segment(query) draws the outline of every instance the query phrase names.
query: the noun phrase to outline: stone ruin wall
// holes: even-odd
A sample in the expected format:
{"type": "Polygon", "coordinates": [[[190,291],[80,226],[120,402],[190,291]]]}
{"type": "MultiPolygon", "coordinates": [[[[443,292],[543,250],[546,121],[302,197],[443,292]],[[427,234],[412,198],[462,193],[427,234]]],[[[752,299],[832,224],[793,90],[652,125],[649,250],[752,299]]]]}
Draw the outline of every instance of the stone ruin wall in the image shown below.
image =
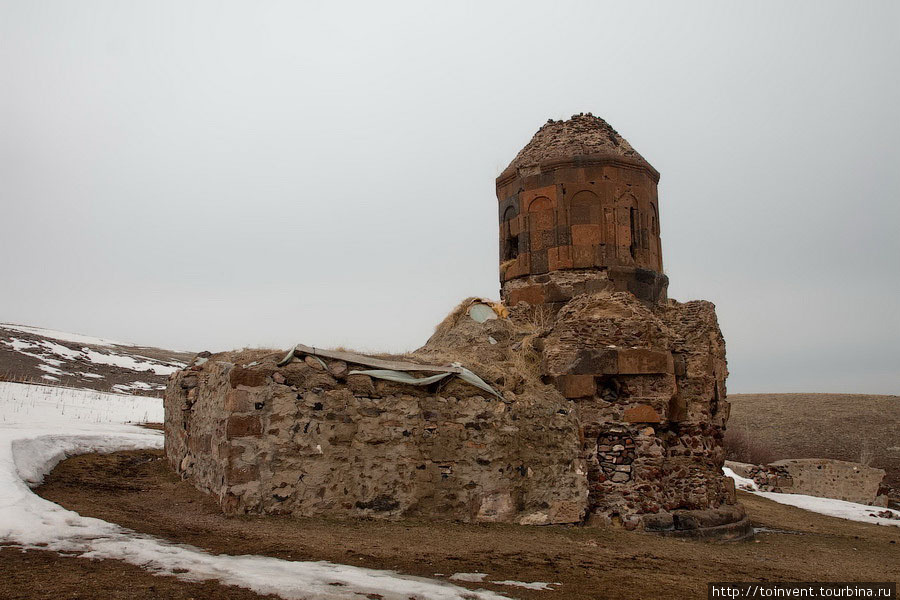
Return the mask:
{"type": "Polygon", "coordinates": [[[274,366],[278,356],[259,351],[223,354],[173,375],[166,397],[166,454],[175,470],[217,499],[226,513],[399,517],[421,517],[468,521],[506,521],[535,524],[580,522],[584,517],[587,495],[583,461],[578,458],[578,424],[568,402],[561,398],[532,402],[503,403],[466,384],[455,382],[442,389],[439,395],[411,386],[376,380],[364,375],[347,375],[347,364],[326,359],[326,369],[316,360],[298,361],[281,368],[274,366]]]}
{"type": "Polygon", "coordinates": [[[166,396],[166,454],[175,471],[215,497],[227,514],[249,513],[394,518],[406,517],[529,524],[578,523],[643,528],[677,534],[709,530],[723,538],[744,536],[748,526],[729,479],[722,476],[722,426],[726,418],[724,345],[709,302],[648,306],[627,293],[580,295],[529,340],[544,381],[532,382],[503,357],[527,351],[517,330],[522,313],[480,324],[464,316],[459,321],[466,333],[461,344],[483,368],[478,373],[504,393],[504,402],[458,380],[434,390],[347,374],[353,367],[339,361],[309,357],[280,368],[274,364],[283,354],[252,351],[214,355],[172,376],[166,396]]]}
{"type": "Polygon", "coordinates": [[[603,523],[622,521],[626,527],[642,525],[654,529],[679,528],[680,520],[697,519],[701,527],[725,526],[743,519],[742,509],[735,504],[733,481],[720,473],[724,458],[722,439],[729,406],[725,399],[725,349],[712,303],[699,301],[682,304],[671,301],[662,306],[643,303],[627,292],[609,295],[615,302],[604,301],[605,295],[583,295],[573,300],[558,313],[556,324],[545,342],[544,368],[555,380],[563,395],[575,403],[583,435],[583,455],[588,462],[590,501],[594,518],[603,523]]]}
{"type": "MultiPolygon", "coordinates": [[[[755,465],[728,461],[727,465],[739,475],[753,480],[761,490],[766,491],[807,495],[828,498],[833,498],[861,504],[878,504],[879,494],[885,474],[884,470],[871,467],[863,464],[833,459],[811,459],[787,459],[774,462],[768,465],[755,465]]],[[[886,506],[886,496],[881,496],[886,506]]]]}

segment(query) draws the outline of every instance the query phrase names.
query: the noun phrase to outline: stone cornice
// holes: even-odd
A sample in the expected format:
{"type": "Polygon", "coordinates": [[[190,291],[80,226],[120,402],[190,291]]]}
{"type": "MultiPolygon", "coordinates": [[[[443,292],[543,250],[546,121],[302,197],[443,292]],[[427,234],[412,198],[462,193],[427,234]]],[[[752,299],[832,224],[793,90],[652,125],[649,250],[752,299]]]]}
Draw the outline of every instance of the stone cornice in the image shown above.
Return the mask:
{"type": "Polygon", "coordinates": [[[592,155],[581,155],[570,157],[551,159],[529,167],[509,167],[496,178],[496,185],[498,189],[508,184],[518,178],[524,178],[554,171],[565,168],[581,168],[595,166],[613,166],[643,170],[650,176],[654,183],[658,183],[661,174],[644,160],[630,158],[615,154],[594,154],[592,155]]]}

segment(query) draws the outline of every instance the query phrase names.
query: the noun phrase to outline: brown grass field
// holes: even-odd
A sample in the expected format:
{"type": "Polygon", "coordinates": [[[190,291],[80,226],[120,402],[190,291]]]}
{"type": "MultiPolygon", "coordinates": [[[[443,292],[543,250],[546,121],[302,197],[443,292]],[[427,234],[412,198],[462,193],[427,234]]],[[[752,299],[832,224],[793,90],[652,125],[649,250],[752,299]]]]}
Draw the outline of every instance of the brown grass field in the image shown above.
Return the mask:
{"type": "Polygon", "coordinates": [[[742,429],[774,455],[774,460],[790,458],[828,458],[866,463],[886,471],[885,483],[900,491],[900,396],[840,394],[736,394],[727,396],[732,405],[728,427],[732,430],[742,429]]]}

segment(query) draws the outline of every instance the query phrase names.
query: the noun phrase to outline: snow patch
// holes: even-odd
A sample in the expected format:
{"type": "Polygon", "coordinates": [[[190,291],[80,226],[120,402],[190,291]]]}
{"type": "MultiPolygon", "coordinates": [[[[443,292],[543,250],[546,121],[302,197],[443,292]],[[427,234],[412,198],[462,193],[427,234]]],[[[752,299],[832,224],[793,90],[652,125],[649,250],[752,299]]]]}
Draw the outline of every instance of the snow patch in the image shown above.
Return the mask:
{"type": "Polygon", "coordinates": [[[136,396],[126,396],[89,390],[0,382],[0,427],[6,426],[13,427],[19,423],[27,423],[39,426],[43,429],[54,426],[57,431],[67,431],[66,427],[70,425],[93,423],[162,422],[164,418],[162,399],[136,396]]]}
{"type": "Polygon", "coordinates": [[[479,573],[475,572],[471,573],[462,572],[460,573],[455,573],[448,578],[451,580],[457,581],[472,582],[483,582],[488,574],[484,573],[479,573]]]}
{"type": "Polygon", "coordinates": [[[286,599],[315,598],[323,600],[349,600],[376,594],[387,600],[427,599],[442,600],[499,600],[506,597],[486,590],[473,591],[445,582],[397,574],[392,571],[367,569],[326,562],[295,562],[260,556],[214,555],[192,546],[172,543],[69,511],[34,494],[28,487],[36,484],[60,461],[73,454],[163,447],[163,434],[124,423],[162,420],[162,401],[155,398],[128,397],[91,391],[0,382],[0,543],[75,554],[88,558],[123,560],[158,574],[171,575],[187,581],[219,580],[223,584],[244,587],[262,594],[276,594],[286,599]]]}
{"type": "Polygon", "coordinates": [[[520,587],[532,590],[551,591],[553,590],[552,586],[558,586],[562,585],[561,583],[533,582],[523,582],[511,580],[506,580],[502,581],[493,581],[494,584],[520,587]]]}
{"type": "Polygon", "coordinates": [[[799,494],[791,494],[755,491],[754,493],[780,503],[793,506],[816,513],[849,520],[884,525],[891,525],[900,527],[900,521],[875,516],[874,513],[886,510],[900,518],[900,512],[882,508],[835,499],[817,497],[799,494]]]}
{"type": "Polygon", "coordinates": [[[724,474],[734,480],[737,488],[746,491],[758,491],[758,486],[752,479],[743,477],[736,474],[733,470],[728,467],[723,467],[722,470],[724,474]]]}
{"type": "Polygon", "coordinates": [[[37,368],[47,373],[54,375],[64,375],[68,373],[66,373],[60,369],[46,364],[40,364],[37,368]]]}
{"type": "Polygon", "coordinates": [[[42,328],[4,323],[0,323],[0,327],[10,330],[22,332],[49,338],[81,344],[88,344],[102,346],[107,346],[118,345],[122,346],[129,345],[122,343],[100,338],[42,328]]]}
{"type": "Polygon", "coordinates": [[[168,375],[176,371],[185,366],[184,363],[162,363],[150,360],[144,361],[140,361],[130,356],[113,353],[105,354],[86,348],[82,349],[83,358],[92,363],[118,367],[140,372],[147,371],[152,371],[157,375],[168,375]]]}
{"type": "MultiPolygon", "coordinates": [[[[141,356],[136,357],[111,351],[105,352],[99,352],[86,346],[80,349],[75,349],[47,340],[42,340],[38,342],[31,342],[17,338],[12,338],[8,341],[0,340],[4,344],[11,347],[16,352],[38,359],[47,364],[38,366],[38,368],[56,375],[62,375],[67,373],[51,371],[51,367],[56,368],[62,366],[65,361],[80,361],[101,365],[112,366],[139,372],[151,371],[157,375],[168,375],[187,365],[177,361],[160,361],[141,356]],[[41,351],[39,354],[30,350],[41,351]]],[[[27,328],[18,327],[21,331],[27,328]]]]}
{"type": "MultiPolygon", "coordinates": [[[[789,505],[820,514],[855,521],[883,525],[891,525],[900,527],[900,521],[879,517],[873,514],[886,509],[836,499],[817,497],[799,494],[791,494],[759,491],[757,485],[752,480],[738,476],[730,469],[724,466],[723,471],[725,475],[735,480],[736,487],[782,504],[789,505]]],[[[887,509],[892,513],[900,518],[900,512],[887,509]]]]}

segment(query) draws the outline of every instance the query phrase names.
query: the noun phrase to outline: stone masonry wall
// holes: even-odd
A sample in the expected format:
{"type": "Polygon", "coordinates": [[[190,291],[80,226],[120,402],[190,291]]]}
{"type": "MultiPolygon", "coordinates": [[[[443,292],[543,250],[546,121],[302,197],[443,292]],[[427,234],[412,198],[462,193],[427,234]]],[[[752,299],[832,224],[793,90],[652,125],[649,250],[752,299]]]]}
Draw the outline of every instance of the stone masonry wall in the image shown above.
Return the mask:
{"type": "Polygon", "coordinates": [[[712,304],[705,302],[678,303],[673,301],[661,306],[641,302],[629,293],[602,293],[580,296],[562,308],[544,344],[544,372],[554,377],[563,395],[574,401],[583,432],[583,453],[587,461],[592,519],[604,523],[622,521],[627,527],[648,526],[657,529],[678,528],[685,510],[703,526],[714,527],[743,519],[743,513],[735,504],[733,483],[720,472],[725,458],[721,440],[728,413],[724,384],[727,371],[722,338],[712,304]]]}
{"type": "Polygon", "coordinates": [[[535,524],[582,523],[642,528],[675,534],[710,530],[729,538],[746,535],[747,523],[729,480],[722,475],[722,427],[726,418],[724,345],[710,303],[650,305],[625,292],[581,294],[544,322],[525,304],[510,308],[510,317],[478,323],[460,311],[411,357],[430,364],[465,363],[501,392],[502,401],[456,378],[424,388],[348,374],[354,365],[309,356],[279,368],[275,363],[283,354],[257,350],[210,355],[172,376],[166,395],[166,453],[174,469],[216,498],[226,513],[401,517],[535,524]]]}
{"type": "Polygon", "coordinates": [[[767,491],[798,494],[837,499],[863,504],[875,504],[885,474],[884,470],[871,467],[858,463],[829,459],[787,459],[774,462],[768,465],[755,465],[728,461],[728,466],[734,470],[737,474],[754,480],[760,490],[767,491]]]}
{"type": "Polygon", "coordinates": [[[278,356],[257,351],[212,356],[205,363],[174,374],[166,396],[166,450],[171,464],[180,473],[217,497],[226,513],[400,517],[411,516],[469,521],[504,521],[537,524],[581,522],[586,511],[587,493],[576,418],[567,401],[503,403],[466,384],[452,383],[438,393],[347,373],[348,365],[330,360],[325,368],[316,360],[298,361],[279,369],[274,366],[278,356]]]}

